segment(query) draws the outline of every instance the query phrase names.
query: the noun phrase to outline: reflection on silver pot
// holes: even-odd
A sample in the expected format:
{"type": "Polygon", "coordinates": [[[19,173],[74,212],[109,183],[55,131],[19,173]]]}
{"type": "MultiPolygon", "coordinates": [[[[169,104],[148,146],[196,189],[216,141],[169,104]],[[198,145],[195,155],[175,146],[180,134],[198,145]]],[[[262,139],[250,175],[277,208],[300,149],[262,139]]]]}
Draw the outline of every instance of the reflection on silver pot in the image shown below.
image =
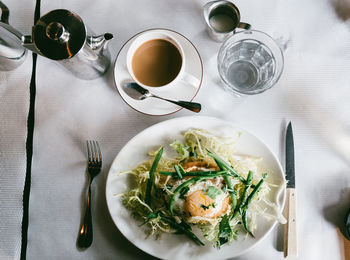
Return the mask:
{"type": "Polygon", "coordinates": [[[0,1],[1,14],[0,29],[0,71],[8,71],[12,70],[16,68],[22,64],[26,56],[27,51],[21,44],[21,40],[22,34],[8,24],[9,16],[9,9],[0,1]]]}
{"type": "MultiPolygon", "coordinates": [[[[63,9],[58,9],[49,12],[40,18],[33,27],[31,36],[26,36],[22,35],[20,39],[22,46],[45,57],[57,61],[76,76],[82,79],[94,79],[104,74],[110,65],[110,54],[107,48],[107,44],[114,36],[110,33],[106,33],[98,36],[94,36],[91,30],[86,26],[78,15],[70,11],[63,9]]],[[[17,30],[8,25],[5,29],[12,34],[16,35],[17,30]]],[[[4,29],[3,24],[1,25],[4,29]]]]}

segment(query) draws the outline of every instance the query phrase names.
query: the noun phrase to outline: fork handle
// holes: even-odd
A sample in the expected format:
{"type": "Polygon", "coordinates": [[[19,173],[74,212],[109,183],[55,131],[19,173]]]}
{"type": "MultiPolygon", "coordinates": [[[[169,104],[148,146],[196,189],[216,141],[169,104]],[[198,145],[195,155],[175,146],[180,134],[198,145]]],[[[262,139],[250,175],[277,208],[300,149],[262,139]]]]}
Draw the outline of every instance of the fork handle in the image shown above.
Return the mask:
{"type": "Polygon", "coordinates": [[[91,209],[91,183],[90,181],[88,192],[87,204],[84,217],[83,223],[80,229],[79,233],[78,242],[78,246],[81,248],[87,248],[92,244],[93,238],[92,220],[91,209]]]}

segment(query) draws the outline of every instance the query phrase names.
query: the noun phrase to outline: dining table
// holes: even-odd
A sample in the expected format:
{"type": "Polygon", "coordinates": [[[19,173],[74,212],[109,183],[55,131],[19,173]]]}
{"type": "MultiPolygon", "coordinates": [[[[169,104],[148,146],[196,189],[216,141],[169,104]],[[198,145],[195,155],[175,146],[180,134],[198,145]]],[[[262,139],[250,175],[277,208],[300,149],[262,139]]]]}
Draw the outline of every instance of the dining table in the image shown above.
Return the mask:
{"type": "MultiPolygon", "coordinates": [[[[93,80],[81,80],[53,61],[30,52],[21,66],[12,71],[0,72],[0,260],[21,259],[155,259],[127,240],[115,225],[109,213],[106,201],[106,179],[113,160],[128,140],[149,126],[172,118],[192,116],[193,112],[184,109],[172,114],[161,116],[145,115],[133,109],[120,97],[114,82],[114,62],[120,49],[135,34],[151,28],[166,28],[183,34],[197,48],[203,67],[203,77],[200,89],[193,101],[201,103],[202,109],[198,115],[214,117],[228,121],[249,131],[264,141],[285,167],[285,129],[290,120],[293,124],[297,199],[297,225],[298,259],[344,259],[344,239],[339,229],[350,206],[350,0],[232,0],[240,11],[242,21],[249,23],[253,29],[262,31],[274,38],[284,52],[284,67],[282,75],[275,86],[263,93],[255,95],[237,96],[225,90],[217,68],[217,55],[222,43],[214,41],[207,34],[205,21],[202,14],[206,0],[103,0],[99,1],[89,0],[4,0],[10,11],[9,23],[25,34],[31,34],[34,20],[53,9],[67,9],[77,13],[96,34],[111,33],[115,36],[110,42],[111,66],[103,76],[93,80]],[[86,140],[99,140],[103,159],[102,171],[92,182],[92,209],[94,236],[93,244],[88,249],[79,249],[76,243],[85,208],[88,180],[87,171],[86,140]]],[[[235,259],[250,260],[266,260],[283,259],[283,225],[279,224],[266,237],[250,250],[235,259]]]]}

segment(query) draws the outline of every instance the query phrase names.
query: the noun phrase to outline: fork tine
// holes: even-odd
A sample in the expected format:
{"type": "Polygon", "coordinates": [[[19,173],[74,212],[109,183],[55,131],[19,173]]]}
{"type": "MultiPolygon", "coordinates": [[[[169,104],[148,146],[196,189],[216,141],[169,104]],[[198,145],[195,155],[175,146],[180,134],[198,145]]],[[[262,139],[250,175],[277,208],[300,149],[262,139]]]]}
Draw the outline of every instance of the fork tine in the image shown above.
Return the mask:
{"type": "Polygon", "coordinates": [[[93,167],[93,166],[102,165],[102,155],[100,147],[98,141],[92,140],[87,140],[86,143],[87,143],[87,147],[88,155],[89,165],[93,167]]]}
{"type": "Polygon", "coordinates": [[[102,163],[102,156],[100,147],[98,142],[96,140],[98,154],[99,158],[98,159],[99,163],[103,164],[102,163]]]}
{"type": "Polygon", "coordinates": [[[86,141],[88,156],[88,161],[90,165],[91,162],[91,154],[89,141],[88,140],[86,141]]]}
{"type": "Polygon", "coordinates": [[[93,157],[92,155],[93,163],[96,164],[96,156],[97,158],[96,153],[95,141],[91,140],[93,141],[89,141],[91,142],[91,146],[93,157]]]}
{"type": "Polygon", "coordinates": [[[98,154],[96,142],[98,141],[93,141],[94,153],[94,161],[97,165],[98,161],[98,154]]]}

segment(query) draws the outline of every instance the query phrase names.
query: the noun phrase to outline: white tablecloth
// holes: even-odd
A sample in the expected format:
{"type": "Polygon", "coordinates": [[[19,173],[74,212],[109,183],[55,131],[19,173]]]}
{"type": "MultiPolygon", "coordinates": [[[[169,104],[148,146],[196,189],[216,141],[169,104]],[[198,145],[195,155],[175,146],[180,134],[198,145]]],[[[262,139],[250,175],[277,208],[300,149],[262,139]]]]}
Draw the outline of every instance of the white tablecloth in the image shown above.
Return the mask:
{"type": "MultiPolygon", "coordinates": [[[[342,220],[345,208],[350,206],[350,26],[347,20],[350,15],[350,3],[346,0],[293,0],[240,0],[234,1],[241,11],[242,21],[251,23],[254,28],[269,33],[285,46],[285,68],[279,83],[272,89],[262,94],[239,99],[223,91],[216,67],[216,57],[220,44],[213,41],[207,36],[201,10],[206,1],[194,0],[153,0],[55,1],[41,0],[41,15],[52,9],[63,8],[77,12],[95,33],[110,32],[116,35],[110,45],[113,61],[121,47],[131,36],[144,29],[162,27],[176,30],[190,39],[198,49],[204,64],[204,75],[203,86],[195,100],[203,104],[201,115],[220,117],[257,134],[284,162],[283,133],[287,121],[292,121],[295,135],[298,202],[297,212],[299,235],[299,259],[341,259],[340,241],[334,224],[342,220]]],[[[37,90],[35,131],[29,218],[28,259],[136,259],[150,257],[136,248],[121,235],[109,216],[105,200],[105,182],[109,167],[117,153],[129,139],[148,126],[166,119],[193,114],[186,111],[163,117],[146,116],[136,112],[123,102],[116,91],[111,68],[104,77],[91,81],[79,80],[49,60],[39,57],[37,67],[37,90]],[[96,139],[100,141],[103,155],[103,172],[94,180],[93,191],[94,241],[89,249],[81,251],[76,248],[76,240],[84,207],[87,181],[85,139],[96,139]]],[[[0,258],[19,259],[20,239],[21,201],[25,168],[25,158],[26,118],[28,110],[28,91],[31,66],[31,54],[25,64],[17,70],[7,74],[0,87],[0,131],[1,135],[0,152],[0,258]]],[[[277,227],[268,237],[240,259],[282,259],[282,238],[277,227]]],[[[25,32],[29,32],[34,10],[34,1],[8,0],[14,24],[25,32]]]]}
{"type": "MultiPolygon", "coordinates": [[[[32,69],[32,56],[30,52],[22,66],[11,72],[0,72],[0,259],[19,259],[21,246],[22,199],[26,168],[26,155],[27,117],[29,105],[29,88],[32,69]]],[[[5,1],[10,11],[9,23],[25,33],[29,33],[31,29],[29,25],[33,24],[34,8],[35,2],[28,0],[23,0],[21,3],[13,1],[5,1]]]]}

